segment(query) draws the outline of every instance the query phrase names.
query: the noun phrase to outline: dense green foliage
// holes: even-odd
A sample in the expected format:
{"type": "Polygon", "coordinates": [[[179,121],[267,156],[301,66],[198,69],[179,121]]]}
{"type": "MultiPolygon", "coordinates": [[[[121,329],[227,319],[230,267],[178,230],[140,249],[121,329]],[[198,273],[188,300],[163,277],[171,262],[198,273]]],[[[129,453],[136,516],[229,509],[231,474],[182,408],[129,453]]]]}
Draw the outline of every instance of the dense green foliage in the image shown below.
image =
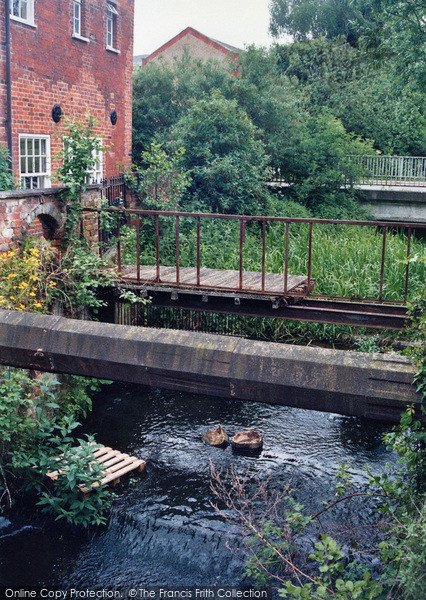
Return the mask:
{"type": "Polygon", "coordinates": [[[135,74],[133,116],[134,161],[139,162],[141,154],[154,141],[170,144],[176,141],[185,148],[184,165],[191,170],[192,182],[181,203],[188,207],[247,213],[258,208],[266,210],[265,193],[257,191],[255,204],[248,180],[240,176],[243,171],[256,182],[267,165],[280,171],[281,175],[291,186],[288,193],[320,215],[345,214],[344,206],[356,215],[356,195],[352,189],[341,190],[343,185],[356,180],[358,174],[348,155],[383,153],[387,154],[422,155],[426,154],[425,89],[425,10],[423,0],[274,0],[271,5],[271,28],[274,34],[291,33],[297,41],[284,45],[277,44],[269,50],[250,47],[241,53],[238,73],[233,64],[227,67],[195,60],[187,53],[173,64],[153,63],[135,74]],[[229,140],[241,139],[241,126],[247,128],[247,117],[252,121],[255,140],[263,142],[256,153],[236,151],[230,154],[229,146],[214,143],[220,116],[220,136],[229,140]],[[213,133],[208,107],[220,99],[221,106],[213,133]],[[210,148],[206,143],[209,133],[212,137],[210,148]],[[322,204],[327,204],[327,210],[319,210],[322,204]],[[245,166],[240,171],[237,162],[245,166]]]}
{"type": "Polygon", "coordinates": [[[388,60],[396,70],[395,75],[408,83],[418,85],[420,90],[426,81],[425,45],[426,35],[425,5],[424,0],[272,0],[270,30],[274,38],[284,34],[292,35],[296,41],[307,41],[325,38],[335,41],[340,39],[355,47],[369,49],[374,55],[388,60]]]}
{"type": "Polygon", "coordinates": [[[9,153],[7,149],[0,144],[0,191],[13,189],[15,186],[14,178],[10,171],[9,160],[9,153]]]}
{"type": "Polygon", "coordinates": [[[171,130],[170,137],[173,146],[185,148],[182,165],[193,175],[189,192],[190,204],[182,203],[183,208],[203,209],[207,212],[258,214],[264,208],[268,194],[265,183],[268,175],[267,162],[264,145],[258,137],[256,128],[245,112],[237,104],[235,100],[228,100],[218,93],[194,102],[171,130]]]}
{"type": "Polygon", "coordinates": [[[309,112],[315,115],[326,109],[341,120],[346,129],[365,139],[371,139],[376,149],[385,154],[424,154],[426,150],[426,132],[424,112],[424,97],[421,86],[416,85],[413,81],[407,82],[401,78],[402,72],[391,59],[376,58],[364,50],[352,47],[341,39],[331,40],[320,38],[285,46],[277,46],[275,50],[280,70],[288,76],[299,91],[306,95],[309,112]]]}
{"type": "Polygon", "coordinates": [[[80,415],[84,416],[92,404],[87,391],[99,388],[97,383],[80,377],[63,377],[61,389],[58,393],[58,381],[47,375],[41,379],[32,377],[27,372],[16,369],[4,369],[0,374],[0,506],[11,507],[18,492],[25,489],[37,492],[40,506],[53,513],[56,519],[65,519],[71,523],[85,525],[105,522],[105,512],[108,507],[109,492],[101,486],[96,487],[89,498],[79,497],[77,485],[84,484],[90,489],[102,476],[101,471],[93,466],[93,453],[97,446],[80,439],[77,447],[71,433],[78,425],[76,419],[80,415]],[[46,473],[59,470],[57,480],[51,483],[46,478],[46,473]]]}
{"type": "MultiPolygon", "coordinates": [[[[234,77],[223,67],[210,63],[205,64],[185,56],[173,65],[153,64],[136,74],[134,84],[134,161],[141,163],[141,152],[148,150],[153,141],[166,144],[165,148],[185,148],[181,165],[192,174],[191,184],[182,201],[181,206],[225,212],[237,211],[243,213],[266,211],[269,194],[264,184],[268,177],[267,165],[280,169],[283,176],[291,183],[296,198],[308,204],[317,191],[325,198],[331,191],[334,202],[342,184],[354,178],[353,166],[345,159],[348,154],[373,153],[371,144],[345,131],[339,119],[325,111],[317,117],[312,117],[306,109],[303,95],[285,74],[280,73],[279,54],[251,48],[242,56],[240,77],[234,77]],[[155,102],[150,93],[150,88],[156,91],[155,102]]],[[[341,197],[353,198],[353,192],[340,193],[341,197]]]]}
{"type": "Polygon", "coordinates": [[[371,2],[366,0],[271,0],[271,12],[270,31],[276,37],[285,34],[293,36],[295,40],[306,40],[312,38],[325,37],[329,38],[344,37],[347,42],[353,45],[357,43],[363,28],[366,24],[370,24],[373,17],[371,2]]]}
{"type": "Polygon", "coordinates": [[[184,148],[178,148],[174,151],[167,153],[159,142],[153,142],[149,149],[142,152],[140,159],[141,165],[134,168],[133,174],[126,174],[127,185],[136,190],[139,195],[143,199],[144,205],[147,209],[160,210],[178,210],[182,198],[190,183],[190,173],[183,169],[182,163],[184,148]]]}

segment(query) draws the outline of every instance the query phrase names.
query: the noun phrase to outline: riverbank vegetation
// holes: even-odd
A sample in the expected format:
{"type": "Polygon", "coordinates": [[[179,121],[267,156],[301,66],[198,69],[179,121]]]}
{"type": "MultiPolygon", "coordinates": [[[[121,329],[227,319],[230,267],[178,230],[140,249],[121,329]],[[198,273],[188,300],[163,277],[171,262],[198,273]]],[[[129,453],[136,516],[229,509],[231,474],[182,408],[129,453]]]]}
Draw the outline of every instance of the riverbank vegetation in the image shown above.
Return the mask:
{"type": "Polygon", "coordinates": [[[43,510],[51,512],[56,519],[64,519],[71,523],[81,525],[100,524],[105,522],[111,496],[109,491],[99,486],[89,497],[77,496],[77,485],[83,484],[90,488],[102,475],[92,454],[98,448],[92,438],[85,440],[75,440],[73,432],[79,424],[77,418],[85,416],[91,407],[90,394],[99,389],[100,383],[81,377],[63,375],[59,378],[45,374],[24,371],[19,369],[8,368],[0,371],[0,476],[0,508],[9,510],[23,492],[32,495],[43,510]],[[46,477],[46,473],[58,471],[58,477],[54,482],[46,477]]]}
{"type": "MultiPolygon", "coordinates": [[[[377,298],[379,294],[380,270],[382,247],[382,232],[374,227],[350,225],[314,224],[312,236],[312,276],[316,281],[315,293],[356,298],[377,298]]],[[[201,219],[200,259],[202,267],[239,270],[239,220],[201,219]]],[[[383,300],[392,302],[403,300],[404,296],[407,244],[406,235],[392,231],[387,237],[385,262],[383,300]]],[[[308,269],[309,225],[305,223],[291,223],[289,227],[288,274],[306,274],[308,269]]],[[[265,237],[266,245],[265,270],[271,273],[284,273],[286,223],[271,222],[267,224],[265,237]]],[[[243,249],[243,270],[261,272],[262,262],[262,222],[247,223],[243,249]]],[[[181,267],[196,266],[196,248],[197,224],[195,219],[182,217],[179,232],[179,263],[181,267]]],[[[175,225],[173,217],[160,217],[160,261],[162,265],[176,265],[175,225]]],[[[156,265],[156,244],[154,232],[154,219],[145,218],[140,230],[140,246],[139,250],[141,265],[156,265]]],[[[125,227],[122,231],[123,264],[136,265],[137,246],[135,228],[125,227]]],[[[413,299],[422,288],[425,277],[424,263],[412,261],[410,265],[410,294],[413,299]]],[[[310,218],[312,214],[309,210],[294,202],[282,201],[283,213],[290,217],[310,218]]],[[[413,256],[424,254],[424,242],[413,238],[411,250],[413,256]]]]}
{"type": "MultiPolygon", "coordinates": [[[[22,492],[27,491],[37,495],[38,505],[55,516],[76,524],[84,525],[104,523],[109,504],[110,492],[99,486],[89,498],[79,497],[76,492],[77,483],[89,487],[100,479],[99,468],[93,468],[93,453],[98,447],[93,440],[75,440],[72,433],[79,424],[78,419],[86,416],[91,407],[90,395],[100,387],[101,382],[82,377],[62,375],[53,377],[39,372],[8,368],[0,369],[0,508],[10,509],[22,492]],[[54,482],[49,482],[45,473],[58,470],[59,476],[54,482]]],[[[54,310],[75,318],[81,317],[97,311],[104,303],[99,297],[100,286],[113,282],[113,274],[105,273],[103,261],[81,240],[68,247],[60,260],[54,247],[46,240],[28,239],[20,250],[12,250],[0,255],[0,308],[49,314],[54,310]]]]}
{"type": "MultiPolygon", "coordinates": [[[[59,519],[85,526],[104,523],[112,492],[97,484],[102,474],[93,454],[97,447],[93,438],[86,440],[75,440],[74,431],[79,424],[78,419],[86,416],[91,407],[90,394],[99,389],[102,382],[81,377],[63,375],[53,377],[34,371],[6,368],[0,370],[0,508],[10,509],[22,492],[35,494],[38,505],[59,519]],[[78,494],[78,485],[84,485],[90,489],[96,481],[96,487],[88,498],[78,494]],[[58,471],[58,477],[53,482],[46,478],[46,472],[58,471]]],[[[93,120],[86,127],[70,122],[64,142],[63,166],[58,175],[58,180],[65,184],[63,198],[70,208],[64,237],[60,249],[47,239],[27,238],[21,247],[0,254],[0,309],[46,313],[58,312],[70,317],[79,318],[94,314],[104,303],[99,296],[100,288],[114,282],[114,274],[98,252],[79,236],[82,214],[81,197],[86,185],[88,171],[93,165],[93,151],[100,144],[92,134],[93,120]]]]}

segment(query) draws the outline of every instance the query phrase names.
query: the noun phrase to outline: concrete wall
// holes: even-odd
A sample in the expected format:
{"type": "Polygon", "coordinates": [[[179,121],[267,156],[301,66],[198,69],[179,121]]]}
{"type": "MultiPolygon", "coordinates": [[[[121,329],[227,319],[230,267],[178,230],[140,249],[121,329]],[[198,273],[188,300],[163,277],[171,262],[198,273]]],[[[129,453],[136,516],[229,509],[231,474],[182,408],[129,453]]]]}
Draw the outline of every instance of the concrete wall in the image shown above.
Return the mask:
{"type": "Polygon", "coordinates": [[[395,421],[399,421],[400,414],[408,404],[414,403],[419,408],[421,399],[413,384],[414,366],[406,359],[397,355],[369,354],[248,340],[234,337],[200,333],[154,329],[68,319],[62,317],[0,310],[0,364],[51,372],[68,373],[138,383],[218,397],[232,398],[395,421]]]}

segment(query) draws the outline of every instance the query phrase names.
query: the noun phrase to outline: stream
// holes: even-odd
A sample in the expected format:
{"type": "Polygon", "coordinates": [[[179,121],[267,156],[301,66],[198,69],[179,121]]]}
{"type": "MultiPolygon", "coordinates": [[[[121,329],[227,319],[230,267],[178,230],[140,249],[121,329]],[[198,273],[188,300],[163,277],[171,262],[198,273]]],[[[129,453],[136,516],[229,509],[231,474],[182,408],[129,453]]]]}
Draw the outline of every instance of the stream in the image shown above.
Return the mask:
{"type": "MultiPolygon", "coordinates": [[[[94,398],[92,412],[83,424],[80,434],[94,433],[98,442],[147,461],[147,476],[131,475],[119,485],[107,526],[89,532],[66,526],[24,509],[18,510],[7,519],[0,517],[0,586],[30,586],[54,588],[115,589],[146,586],[244,586],[244,567],[240,558],[241,534],[237,526],[221,516],[210,505],[215,499],[210,488],[210,464],[224,473],[231,468],[240,476],[247,476],[250,487],[269,478],[272,490],[280,492],[290,485],[297,500],[313,511],[321,508],[321,500],[334,500],[336,470],[343,462],[350,463],[350,472],[354,480],[361,483],[367,479],[363,468],[368,462],[373,472],[381,472],[395,457],[382,444],[382,435],[391,426],[382,423],[312,411],[154,389],[142,386],[115,383],[105,387],[94,398]],[[203,444],[202,435],[220,422],[230,436],[243,429],[254,428],[264,435],[264,445],[260,456],[235,455],[230,446],[224,450],[203,444]]],[[[351,543],[351,527],[362,529],[372,515],[374,506],[362,501],[340,504],[322,522],[338,533],[343,528],[347,533],[338,538],[349,547],[351,543]]]]}

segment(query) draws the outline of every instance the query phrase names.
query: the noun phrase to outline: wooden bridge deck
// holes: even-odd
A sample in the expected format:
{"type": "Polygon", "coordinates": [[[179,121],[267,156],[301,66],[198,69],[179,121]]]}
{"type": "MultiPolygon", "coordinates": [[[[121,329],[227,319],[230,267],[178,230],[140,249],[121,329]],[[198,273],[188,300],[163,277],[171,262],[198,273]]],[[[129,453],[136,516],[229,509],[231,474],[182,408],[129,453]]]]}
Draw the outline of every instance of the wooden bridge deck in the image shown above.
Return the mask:
{"type": "Polygon", "coordinates": [[[236,270],[223,270],[207,268],[200,268],[198,278],[196,267],[179,267],[179,277],[175,266],[159,266],[159,282],[157,276],[157,266],[140,265],[139,278],[136,266],[132,265],[121,267],[121,277],[123,281],[131,283],[149,284],[160,289],[166,287],[182,287],[192,289],[235,292],[239,294],[261,294],[275,296],[296,296],[305,295],[314,288],[314,282],[312,278],[308,283],[308,277],[303,275],[288,275],[286,286],[284,274],[264,273],[264,282],[262,282],[262,272],[242,271],[242,283],[240,287],[240,272],[236,270]]]}

